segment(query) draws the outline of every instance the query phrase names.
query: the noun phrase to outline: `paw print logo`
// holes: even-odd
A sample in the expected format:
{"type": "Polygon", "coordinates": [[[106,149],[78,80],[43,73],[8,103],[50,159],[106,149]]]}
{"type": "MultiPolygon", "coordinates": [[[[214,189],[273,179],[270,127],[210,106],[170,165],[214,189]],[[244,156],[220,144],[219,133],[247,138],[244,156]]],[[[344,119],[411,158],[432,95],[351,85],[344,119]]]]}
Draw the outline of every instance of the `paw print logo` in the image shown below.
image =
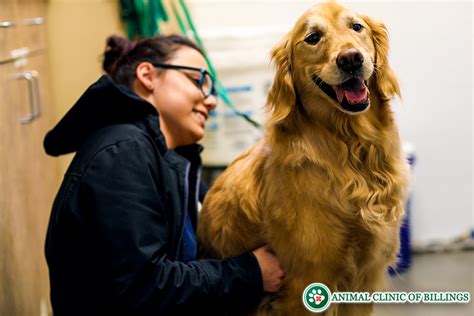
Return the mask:
{"type": "Polygon", "coordinates": [[[308,299],[309,302],[314,303],[317,305],[320,305],[325,299],[326,298],[322,293],[321,289],[316,289],[318,290],[313,289],[310,291],[312,292],[307,295],[311,298],[308,299]]]}
{"type": "Polygon", "coordinates": [[[313,283],[306,287],[303,293],[303,302],[306,308],[312,312],[319,313],[323,312],[330,306],[331,300],[331,292],[327,286],[321,283],[313,283]]]}

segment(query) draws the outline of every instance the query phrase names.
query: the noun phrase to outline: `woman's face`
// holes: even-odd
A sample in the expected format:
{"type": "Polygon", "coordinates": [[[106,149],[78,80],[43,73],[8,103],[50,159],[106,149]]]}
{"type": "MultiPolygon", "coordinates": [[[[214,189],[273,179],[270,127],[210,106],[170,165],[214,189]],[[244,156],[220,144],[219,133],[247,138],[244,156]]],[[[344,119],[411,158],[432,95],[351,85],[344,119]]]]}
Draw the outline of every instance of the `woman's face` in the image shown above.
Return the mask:
{"type": "MultiPolygon", "coordinates": [[[[160,124],[166,140],[167,146],[171,148],[195,143],[202,139],[204,135],[205,124],[211,110],[215,108],[216,104],[216,100],[215,96],[211,95],[205,98],[201,90],[196,83],[200,79],[201,73],[197,71],[182,69],[162,69],[157,68],[158,73],[153,94],[153,101],[160,115],[160,124]]],[[[178,49],[172,58],[165,63],[167,64],[207,69],[207,64],[204,58],[199,52],[192,48],[184,46],[178,49]]]]}

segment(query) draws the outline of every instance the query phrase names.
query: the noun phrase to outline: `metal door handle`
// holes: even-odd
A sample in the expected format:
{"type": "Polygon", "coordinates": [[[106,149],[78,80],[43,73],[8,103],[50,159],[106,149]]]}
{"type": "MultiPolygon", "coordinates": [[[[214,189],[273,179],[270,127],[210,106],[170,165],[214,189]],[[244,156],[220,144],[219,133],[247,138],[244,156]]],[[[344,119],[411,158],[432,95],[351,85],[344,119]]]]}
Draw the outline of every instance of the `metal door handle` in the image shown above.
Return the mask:
{"type": "Polygon", "coordinates": [[[33,75],[35,90],[34,89],[35,95],[35,103],[36,105],[35,118],[39,118],[41,116],[42,112],[42,103],[40,91],[39,74],[37,71],[31,71],[32,77],[33,75]]]}
{"type": "Polygon", "coordinates": [[[32,17],[34,18],[30,18],[22,20],[21,23],[25,25],[40,25],[44,24],[45,20],[45,18],[43,17],[32,17]]]}
{"type": "Polygon", "coordinates": [[[19,120],[23,124],[29,124],[41,115],[42,107],[41,103],[41,99],[39,91],[39,76],[37,71],[32,70],[30,71],[24,71],[16,74],[16,79],[23,79],[27,80],[28,85],[29,89],[30,113],[19,120]]]}
{"type": "Polygon", "coordinates": [[[16,23],[15,22],[1,21],[0,22],[0,28],[7,28],[16,26],[16,23]]]}

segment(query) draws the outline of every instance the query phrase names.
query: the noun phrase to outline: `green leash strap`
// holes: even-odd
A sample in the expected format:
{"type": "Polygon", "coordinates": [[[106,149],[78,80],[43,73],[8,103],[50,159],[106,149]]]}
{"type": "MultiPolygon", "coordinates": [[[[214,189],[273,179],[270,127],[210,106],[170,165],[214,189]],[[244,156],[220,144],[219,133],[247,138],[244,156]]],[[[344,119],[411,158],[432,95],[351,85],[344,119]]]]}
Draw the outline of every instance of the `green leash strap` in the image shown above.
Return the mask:
{"type": "MultiPolygon", "coordinates": [[[[215,79],[219,95],[226,105],[237,115],[243,118],[248,122],[258,129],[262,128],[261,124],[252,119],[250,116],[237,110],[235,106],[231,100],[228,95],[217,76],[214,68],[212,63],[205,53],[205,58],[209,68],[210,73],[215,79]]],[[[184,13],[186,21],[195,40],[204,52],[205,52],[205,49],[201,39],[195,27],[188,9],[186,5],[183,0],[179,0],[181,8],[184,13]]],[[[186,37],[188,32],[181,17],[179,12],[174,4],[173,0],[172,3],[173,11],[175,15],[179,25],[181,31],[186,37]]]]}
{"type": "MultiPolygon", "coordinates": [[[[168,21],[169,17],[161,0],[120,0],[121,8],[121,18],[126,24],[128,39],[148,37],[153,36],[159,33],[159,21],[168,21]]],[[[171,0],[170,3],[182,34],[187,37],[190,32],[196,42],[205,53],[205,48],[192,20],[191,16],[184,0],[179,0],[180,6],[186,20],[183,20],[174,0],[171,0]],[[189,27],[189,33],[186,25],[186,23],[189,27]]],[[[237,115],[241,117],[258,129],[262,128],[261,124],[252,119],[250,116],[237,110],[221,83],[217,77],[215,69],[207,54],[204,54],[210,72],[215,80],[218,93],[220,97],[229,108],[237,115]]]]}
{"type": "Polygon", "coordinates": [[[129,39],[148,37],[153,36],[159,33],[159,22],[162,21],[167,22],[169,18],[161,0],[120,0],[121,10],[120,15],[123,21],[126,23],[127,35],[129,39]]]}

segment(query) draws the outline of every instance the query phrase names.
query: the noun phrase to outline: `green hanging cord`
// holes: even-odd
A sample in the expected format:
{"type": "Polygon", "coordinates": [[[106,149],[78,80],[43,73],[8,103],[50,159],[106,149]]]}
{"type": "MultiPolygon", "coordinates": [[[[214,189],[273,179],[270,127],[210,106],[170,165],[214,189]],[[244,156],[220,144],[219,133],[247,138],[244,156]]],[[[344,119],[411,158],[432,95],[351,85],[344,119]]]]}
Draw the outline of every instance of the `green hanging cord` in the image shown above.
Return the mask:
{"type": "MultiPolygon", "coordinates": [[[[243,118],[248,122],[258,129],[262,128],[261,124],[252,119],[250,116],[237,110],[235,106],[228,96],[227,92],[225,90],[217,77],[215,70],[210,60],[205,53],[205,58],[209,68],[210,72],[215,79],[219,94],[219,95],[227,106],[237,115],[243,118]]],[[[188,9],[183,0],[178,0],[185,15],[187,22],[196,41],[203,51],[205,51],[204,46],[197,32],[188,9]]],[[[187,35],[186,29],[177,9],[174,5],[172,0],[173,10],[177,18],[181,30],[184,35],[187,35]]]]}
{"type": "Polygon", "coordinates": [[[188,9],[186,5],[183,0],[179,0],[179,2],[183,11],[187,22],[191,30],[192,31],[196,41],[200,47],[203,47],[203,44],[197,32],[195,27],[188,9]]]}
{"type": "Polygon", "coordinates": [[[141,21],[143,38],[144,37],[148,37],[154,35],[157,30],[157,22],[155,19],[154,13],[151,7],[151,2],[149,1],[143,0],[145,1],[138,0],[134,0],[141,5],[142,5],[143,11],[141,15],[142,17],[141,21]]]}
{"type": "Polygon", "coordinates": [[[156,7],[159,19],[164,20],[162,21],[167,22],[169,21],[169,17],[163,4],[161,0],[156,0],[156,7]]]}
{"type": "Polygon", "coordinates": [[[153,36],[159,33],[159,25],[160,21],[168,22],[169,17],[161,0],[120,0],[121,10],[120,14],[122,19],[126,25],[128,39],[132,39],[141,38],[153,36]]]}
{"type": "Polygon", "coordinates": [[[135,34],[139,34],[138,25],[138,19],[136,9],[134,5],[133,0],[120,0],[120,16],[123,22],[125,23],[128,37],[130,39],[134,38],[135,34]]]}
{"type": "Polygon", "coordinates": [[[148,32],[147,29],[147,24],[148,20],[145,14],[146,14],[147,10],[146,10],[144,1],[140,0],[132,0],[133,6],[134,6],[134,10],[136,13],[136,19],[135,21],[137,30],[137,34],[133,34],[134,37],[143,37],[147,36],[148,32]]]}
{"type": "Polygon", "coordinates": [[[159,28],[160,24],[159,24],[161,21],[166,22],[169,20],[168,16],[161,0],[149,0],[149,7],[150,5],[149,14],[150,14],[149,21],[151,24],[150,32],[150,36],[152,36],[160,33],[159,28]]]}
{"type": "Polygon", "coordinates": [[[181,33],[185,36],[187,36],[187,31],[183,21],[175,4],[174,1],[171,1],[171,4],[173,12],[177,20],[179,28],[180,28],[181,33]]]}
{"type": "MultiPolygon", "coordinates": [[[[126,23],[128,39],[133,39],[147,37],[155,35],[159,32],[159,24],[160,20],[166,21],[170,20],[168,16],[161,0],[120,0],[121,8],[121,14],[122,20],[126,23]]],[[[257,128],[261,129],[261,124],[255,121],[248,115],[237,110],[227,93],[218,79],[214,68],[206,53],[204,55],[211,74],[216,79],[216,85],[219,95],[226,105],[237,115],[243,118],[257,128]]],[[[195,40],[204,52],[204,46],[197,32],[188,9],[183,0],[178,0],[184,13],[186,21],[195,40]]],[[[188,36],[188,31],[179,11],[175,4],[175,1],[170,1],[174,15],[175,15],[180,29],[184,36],[188,36]]]]}
{"type": "Polygon", "coordinates": [[[238,111],[233,103],[229,98],[224,88],[220,82],[220,81],[216,79],[216,83],[218,90],[219,91],[220,91],[219,95],[227,106],[232,109],[233,112],[239,116],[243,118],[257,129],[261,129],[262,128],[261,124],[252,119],[248,114],[238,111]]]}

